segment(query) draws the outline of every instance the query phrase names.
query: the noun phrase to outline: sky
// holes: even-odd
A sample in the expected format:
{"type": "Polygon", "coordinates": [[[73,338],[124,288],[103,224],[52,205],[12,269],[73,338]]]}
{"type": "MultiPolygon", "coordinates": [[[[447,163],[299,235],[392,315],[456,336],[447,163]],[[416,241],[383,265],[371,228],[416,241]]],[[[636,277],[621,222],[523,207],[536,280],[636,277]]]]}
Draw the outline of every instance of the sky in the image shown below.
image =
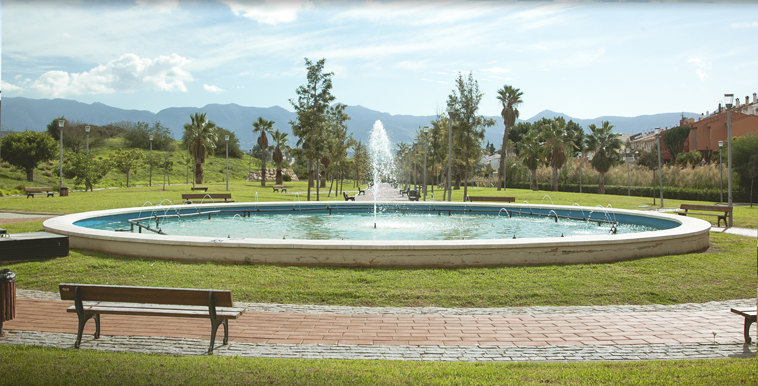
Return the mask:
{"type": "Polygon", "coordinates": [[[758,91],[756,37],[758,33],[758,3],[663,3],[467,1],[249,1],[244,0],[2,1],[2,95],[6,97],[65,98],[87,103],[100,102],[117,108],[157,111],[170,107],[200,107],[211,103],[262,107],[279,106],[291,111],[296,88],[306,83],[305,57],[315,61],[326,58],[326,70],[332,72],[336,102],[361,106],[395,115],[434,115],[443,111],[457,76],[472,73],[483,94],[479,114],[500,116],[497,90],[508,84],[523,91],[522,120],[547,109],[584,119],[606,116],[635,116],[671,112],[703,113],[715,110],[727,92],[741,98],[758,91]]]}

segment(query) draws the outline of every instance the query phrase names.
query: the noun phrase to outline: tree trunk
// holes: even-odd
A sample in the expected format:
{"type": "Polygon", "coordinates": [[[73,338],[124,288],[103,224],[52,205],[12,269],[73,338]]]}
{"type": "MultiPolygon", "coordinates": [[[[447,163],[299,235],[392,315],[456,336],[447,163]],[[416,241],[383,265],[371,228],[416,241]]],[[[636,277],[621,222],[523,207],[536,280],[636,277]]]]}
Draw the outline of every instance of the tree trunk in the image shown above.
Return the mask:
{"type": "Polygon", "coordinates": [[[33,180],[33,176],[34,168],[27,168],[25,169],[26,173],[26,178],[28,182],[34,182],[33,180]]]}
{"type": "Polygon", "coordinates": [[[128,171],[126,174],[127,179],[126,182],[126,186],[128,189],[129,185],[129,180],[130,174],[128,171]]]}
{"type": "Polygon", "coordinates": [[[281,165],[277,165],[276,176],[275,178],[277,186],[278,185],[282,185],[283,183],[283,177],[282,170],[280,166],[281,165]]]}
{"type": "Polygon", "coordinates": [[[599,181],[598,194],[605,194],[604,173],[600,173],[599,177],[599,181]]]}
{"type": "Polygon", "coordinates": [[[195,166],[195,178],[196,184],[202,184],[203,182],[203,175],[202,164],[200,163],[196,163],[195,166]]]}
{"type": "Polygon", "coordinates": [[[469,160],[467,159],[466,163],[464,179],[464,191],[463,200],[465,203],[467,196],[468,198],[467,192],[468,182],[469,162],[469,160]]]}
{"type": "Polygon", "coordinates": [[[530,169],[531,173],[531,189],[534,191],[538,191],[539,189],[537,182],[537,178],[536,169],[530,169]]]}
{"type": "Polygon", "coordinates": [[[307,201],[310,201],[312,183],[313,179],[312,160],[308,158],[308,184],[307,197],[307,201]]]}
{"type": "Polygon", "coordinates": [[[558,189],[558,168],[554,167],[552,167],[552,182],[551,187],[552,191],[557,191],[558,189]]]}

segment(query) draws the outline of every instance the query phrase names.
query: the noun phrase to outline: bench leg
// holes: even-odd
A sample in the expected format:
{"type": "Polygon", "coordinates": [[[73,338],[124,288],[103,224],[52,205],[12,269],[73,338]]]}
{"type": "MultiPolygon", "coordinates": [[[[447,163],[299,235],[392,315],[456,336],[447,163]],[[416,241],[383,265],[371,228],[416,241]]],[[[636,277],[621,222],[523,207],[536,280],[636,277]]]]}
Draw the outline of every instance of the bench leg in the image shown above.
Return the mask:
{"type": "Polygon", "coordinates": [[[226,319],[223,321],[224,331],[224,336],[223,345],[227,345],[228,343],[228,319],[226,319]]]}
{"type": "Polygon", "coordinates": [[[218,319],[214,320],[212,318],[211,322],[212,326],[211,327],[210,346],[208,352],[210,356],[213,352],[215,341],[216,334],[218,329],[219,325],[224,324],[225,326],[225,344],[228,338],[225,321],[219,320],[218,319]]]}
{"type": "Polygon", "coordinates": [[[754,322],[753,318],[745,318],[744,331],[744,335],[746,344],[751,344],[752,340],[749,333],[750,329],[750,327],[754,322]]]}
{"type": "Polygon", "coordinates": [[[77,337],[75,344],[75,348],[79,348],[81,343],[83,332],[84,326],[85,328],[86,323],[90,318],[94,318],[96,323],[96,328],[95,339],[98,339],[100,335],[100,331],[99,314],[89,314],[85,315],[80,315],[78,319],[79,319],[77,337]]]}

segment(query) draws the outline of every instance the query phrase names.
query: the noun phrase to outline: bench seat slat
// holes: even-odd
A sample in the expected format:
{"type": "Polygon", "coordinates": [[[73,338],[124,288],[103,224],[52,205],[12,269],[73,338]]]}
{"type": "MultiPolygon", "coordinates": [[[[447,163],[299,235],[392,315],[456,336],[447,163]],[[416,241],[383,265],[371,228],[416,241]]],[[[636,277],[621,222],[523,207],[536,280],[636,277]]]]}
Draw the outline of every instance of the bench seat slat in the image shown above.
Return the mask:
{"type": "MultiPolygon", "coordinates": [[[[208,309],[204,310],[200,310],[180,308],[162,308],[158,309],[152,308],[142,308],[103,306],[85,306],[84,309],[85,314],[113,314],[124,315],[147,316],[178,317],[203,318],[209,318],[209,313],[208,309]]],[[[242,308],[216,308],[216,317],[219,319],[238,319],[245,310],[242,308]]],[[[67,308],[67,312],[71,312],[76,313],[75,305],[67,308]]]]}
{"type": "Polygon", "coordinates": [[[214,293],[214,299],[217,307],[234,307],[231,291],[225,290],[192,289],[170,288],[142,287],[95,285],[87,285],[59,284],[61,300],[75,300],[74,288],[79,287],[81,296],[83,301],[107,301],[123,303],[136,303],[169,304],[192,306],[207,306],[210,291],[214,293]]]}

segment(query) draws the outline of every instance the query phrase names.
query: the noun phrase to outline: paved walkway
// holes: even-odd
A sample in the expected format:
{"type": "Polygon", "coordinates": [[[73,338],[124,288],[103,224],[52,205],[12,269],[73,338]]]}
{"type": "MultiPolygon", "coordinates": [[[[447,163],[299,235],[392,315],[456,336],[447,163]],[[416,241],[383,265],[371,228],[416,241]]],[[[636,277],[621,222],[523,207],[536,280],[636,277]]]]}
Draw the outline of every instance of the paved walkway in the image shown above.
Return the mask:
{"type": "MultiPolygon", "coordinates": [[[[327,307],[308,305],[240,304],[248,309],[240,319],[230,322],[230,345],[220,347],[216,354],[257,357],[428,360],[498,361],[644,360],[653,359],[755,357],[755,345],[743,345],[742,318],[729,312],[730,307],[754,308],[755,298],[737,301],[669,306],[546,307],[486,309],[327,307]]],[[[127,351],[187,355],[201,355],[207,350],[210,328],[208,321],[201,319],[129,317],[106,315],[102,317],[102,339],[94,340],[94,325],[88,322],[81,348],[111,351],[127,351]]],[[[73,302],[56,300],[58,294],[19,290],[15,320],[5,322],[6,335],[0,342],[7,344],[26,344],[67,348],[73,347],[77,325],[76,315],[65,311],[73,302]]]]}

